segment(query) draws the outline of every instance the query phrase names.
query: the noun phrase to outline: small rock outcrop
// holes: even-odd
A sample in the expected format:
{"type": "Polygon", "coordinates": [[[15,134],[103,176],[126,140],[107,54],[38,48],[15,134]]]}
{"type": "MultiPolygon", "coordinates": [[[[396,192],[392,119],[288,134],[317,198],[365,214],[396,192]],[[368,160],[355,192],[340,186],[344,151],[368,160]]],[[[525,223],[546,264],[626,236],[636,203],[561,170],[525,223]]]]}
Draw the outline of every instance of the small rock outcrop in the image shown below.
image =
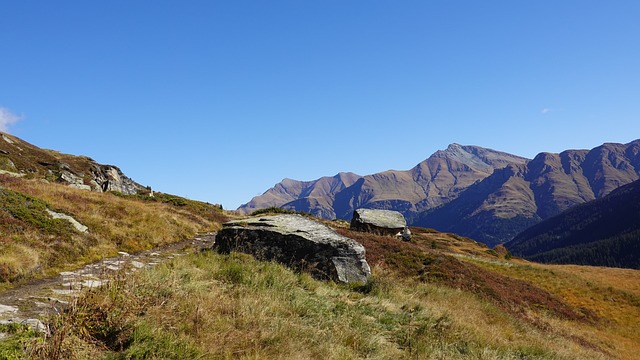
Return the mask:
{"type": "Polygon", "coordinates": [[[61,213],[59,213],[46,209],[47,213],[54,219],[61,219],[69,221],[77,231],[84,233],[88,232],[88,227],[84,225],[79,222],[74,218],[68,215],[61,213]]]}
{"type": "Polygon", "coordinates": [[[223,224],[223,229],[218,232],[215,242],[214,249],[221,253],[228,253],[232,251],[238,251],[251,254],[260,259],[277,261],[293,268],[311,273],[316,278],[332,280],[338,282],[365,282],[370,275],[370,268],[365,258],[365,249],[360,243],[338,234],[330,228],[320,223],[298,215],[283,214],[281,215],[265,216],[233,221],[223,224]]]}
{"type": "Polygon", "coordinates": [[[394,236],[405,231],[407,225],[404,217],[399,211],[386,210],[364,209],[361,208],[354,211],[351,222],[350,229],[356,231],[374,233],[372,234],[387,236],[394,236]]]}
{"type": "Polygon", "coordinates": [[[114,166],[97,164],[92,167],[91,171],[93,179],[99,186],[101,191],[106,192],[113,191],[128,195],[134,195],[138,193],[138,191],[143,189],[143,187],[124,175],[120,169],[114,166]]]}
{"type": "Polygon", "coordinates": [[[407,225],[404,229],[403,231],[400,235],[401,239],[405,241],[410,241],[411,239],[411,232],[407,225]]]}

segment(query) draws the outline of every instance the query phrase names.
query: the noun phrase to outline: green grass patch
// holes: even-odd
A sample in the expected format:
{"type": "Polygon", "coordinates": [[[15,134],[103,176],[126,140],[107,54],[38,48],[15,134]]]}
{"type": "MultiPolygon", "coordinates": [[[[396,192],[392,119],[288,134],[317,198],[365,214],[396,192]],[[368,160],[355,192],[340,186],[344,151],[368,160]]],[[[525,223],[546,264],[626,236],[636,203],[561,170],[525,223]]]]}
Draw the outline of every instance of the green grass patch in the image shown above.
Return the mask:
{"type": "Polygon", "coordinates": [[[0,359],[15,360],[29,359],[30,358],[28,349],[37,341],[42,340],[42,336],[31,329],[27,326],[16,323],[11,323],[9,324],[0,324],[0,334],[4,334],[5,338],[0,341],[0,359]]]}

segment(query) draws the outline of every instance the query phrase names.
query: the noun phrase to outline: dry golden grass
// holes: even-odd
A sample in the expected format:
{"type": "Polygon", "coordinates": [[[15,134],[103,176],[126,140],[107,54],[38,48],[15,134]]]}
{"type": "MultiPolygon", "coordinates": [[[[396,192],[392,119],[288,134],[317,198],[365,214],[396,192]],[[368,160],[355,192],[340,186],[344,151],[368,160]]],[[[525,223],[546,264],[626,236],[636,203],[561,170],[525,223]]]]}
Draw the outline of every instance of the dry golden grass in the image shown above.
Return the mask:
{"type": "Polygon", "coordinates": [[[374,267],[374,281],[365,293],[362,289],[317,281],[305,274],[297,274],[277,264],[256,261],[248,255],[236,254],[225,256],[207,252],[178,258],[124,281],[112,281],[108,287],[90,293],[58,326],[39,354],[75,354],[96,352],[113,358],[294,359],[584,359],[610,358],[601,352],[548,329],[542,329],[513,317],[469,292],[438,285],[413,281],[387,269],[374,267]],[[62,337],[75,340],[65,344],[54,340],[62,337]]]}
{"type": "Polygon", "coordinates": [[[532,263],[533,265],[552,270],[559,269],[563,271],[580,277],[588,281],[597,283],[600,287],[607,287],[611,286],[631,292],[636,295],[640,296],[640,271],[633,269],[614,268],[576,265],[549,265],[532,263]]]}
{"type": "Polygon", "coordinates": [[[28,180],[0,175],[0,186],[5,187],[5,197],[13,202],[11,206],[0,207],[0,248],[2,255],[0,259],[0,280],[11,281],[48,274],[64,269],[70,268],[108,256],[113,256],[119,251],[135,252],[176,242],[192,237],[198,232],[218,230],[227,217],[215,206],[181,199],[177,204],[142,198],[118,196],[114,194],[90,192],[40,180],[28,180]],[[76,232],[66,220],[50,220],[44,212],[45,208],[70,215],[89,228],[88,233],[76,232]]]}
{"type": "Polygon", "coordinates": [[[640,270],[599,268],[568,265],[545,265],[518,260],[506,263],[476,259],[466,259],[492,271],[515,278],[525,280],[554,294],[580,312],[593,319],[578,326],[572,322],[557,320],[545,320],[545,324],[551,326],[561,333],[574,337],[580,341],[596,346],[621,359],[635,359],[640,349],[640,297],[636,294],[637,284],[632,280],[640,278],[640,270]]]}

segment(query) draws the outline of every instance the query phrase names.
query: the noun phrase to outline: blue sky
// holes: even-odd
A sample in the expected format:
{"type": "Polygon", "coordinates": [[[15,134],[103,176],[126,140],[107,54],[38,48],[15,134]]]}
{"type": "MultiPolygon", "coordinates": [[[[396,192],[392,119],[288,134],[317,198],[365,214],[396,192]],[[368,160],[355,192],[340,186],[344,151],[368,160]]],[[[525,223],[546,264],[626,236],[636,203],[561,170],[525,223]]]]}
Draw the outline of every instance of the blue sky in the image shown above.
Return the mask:
{"type": "Polygon", "coordinates": [[[472,144],[530,157],[541,151],[557,152],[570,148],[592,148],[604,142],[628,142],[640,136],[640,1],[344,1],[24,1],[0,1],[0,127],[38,146],[91,157],[100,162],[118,165],[130,178],[155,189],[235,208],[286,177],[306,181],[347,170],[363,175],[390,169],[408,169],[450,143],[472,144]]]}

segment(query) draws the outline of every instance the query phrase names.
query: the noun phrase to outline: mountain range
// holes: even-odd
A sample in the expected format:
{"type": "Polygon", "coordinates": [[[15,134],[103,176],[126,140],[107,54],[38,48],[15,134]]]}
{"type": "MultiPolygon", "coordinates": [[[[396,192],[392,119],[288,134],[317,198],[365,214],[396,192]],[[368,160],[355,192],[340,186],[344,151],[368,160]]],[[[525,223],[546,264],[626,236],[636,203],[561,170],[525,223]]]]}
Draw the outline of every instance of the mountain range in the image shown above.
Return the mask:
{"type": "Polygon", "coordinates": [[[558,153],[543,152],[531,159],[477,146],[450,145],[447,149],[438,151],[412,169],[404,171],[391,170],[366,176],[344,173],[311,181],[284,180],[238,209],[242,213],[249,213],[255,210],[272,206],[309,213],[328,219],[350,219],[352,211],[360,207],[401,211],[411,225],[429,227],[470,237],[491,246],[508,241],[525,229],[576,205],[607,195],[613,190],[638,179],[640,172],[640,139],[627,144],[607,143],[590,150],[569,150],[558,153]]]}

